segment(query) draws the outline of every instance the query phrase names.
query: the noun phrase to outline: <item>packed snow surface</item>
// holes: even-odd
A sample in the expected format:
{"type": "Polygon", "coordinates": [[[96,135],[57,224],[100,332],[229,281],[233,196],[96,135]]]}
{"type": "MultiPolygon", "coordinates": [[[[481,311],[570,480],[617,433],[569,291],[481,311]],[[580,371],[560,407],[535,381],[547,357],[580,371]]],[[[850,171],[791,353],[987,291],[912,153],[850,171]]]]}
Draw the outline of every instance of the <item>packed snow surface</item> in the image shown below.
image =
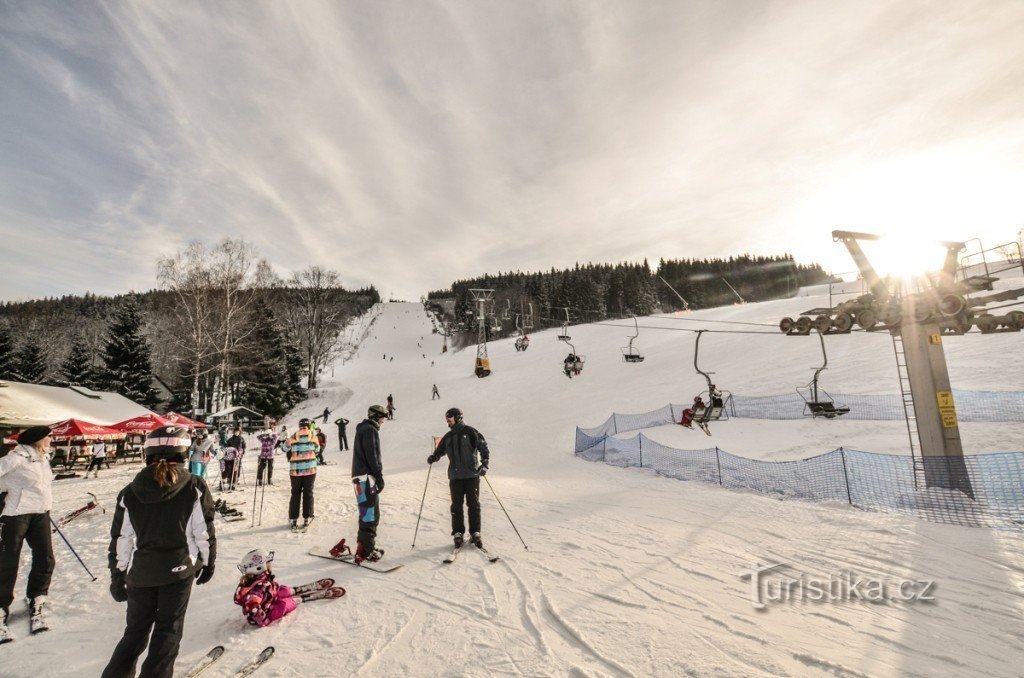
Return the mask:
{"type": "MultiPolygon", "coordinates": [[[[647,360],[627,365],[619,354],[634,326],[629,320],[570,327],[572,343],[587,358],[584,372],[570,381],[560,370],[567,348],[555,330],[535,333],[527,352],[515,352],[511,338],[489,345],[493,374],[482,380],[473,375],[474,350],[443,353],[420,304],[386,303],[356,354],[325,370],[321,386],[284,421],[292,431],[299,417],[319,415],[325,407],[350,419],[349,440],[369,407],[393,393],[397,414],[381,432],[385,475],[379,545],[399,571],[384,575],[306,555],[313,547],[328,548],[343,536],[354,542],[357,514],[349,477],[349,453],[339,451],[335,427],[327,423],[329,465],[320,468],[316,486],[316,524],[304,535],[287,530],[288,487],[284,457],[278,457],[274,483],[262,497],[262,524],[252,527],[254,454],[246,461],[244,490],[221,495],[244,511],[246,521],[227,523],[218,517],[218,572],[210,584],[194,588],[178,662],[180,675],[216,643],[228,650],[204,676],[228,676],[266,645],[277,649],[259,676],[818,676],[1019,676],[1024,665],[1024,544],[1012,533],[933,524],[910,517],[866,512],[843,505],[786,501],[580,460],[573,455],[574,426],[596,426],[613,412],[632,413],[690,400],[704,385],[693,365],[693,329],[740,330],[744,333],[703,335],[700,360],[721,387],[745,396],[785,393],[808,382],[821,357],[816,337],[785,337],[775,329],[778,319],[827,302],[827,296],[802,298],[642,319],[636,345],[647,360]],[[453,565],[441,564],[451,544],[445,460],[427,470],[433,437],[445,432],[443,412],[454,405],[487,437],[491,450],[490,472],[482,488],[484,542],[501,560],[493,565],[469,546],[453,565]],[[313,602],[264,630],[248,626],[232,601],[238,558],[255,546],[273,549],[278,580],[292,585],[332,576],[349,592],[340,600],[313,602]],[[808,581],[842,583],[846,577],[909,585],[927,601],[866,600],[793,598],[808,581]],[[790,601],[752,600],[751,569],[777,564],[761,580],[775,599],[790,580],[790,601]],[[750,325],[708,324],[707,320],[755,323],[750,325]],[[435,382],[442,399],[429,399],[435,382]]],[[[51,590],[51,632],[30,638],[23,600],[12,607],[15,642],[0,647],[0,674],[7,676],[98,676],[123,628],[125,609],[106,592],[109,512],[90,513],[64,530],[98,580],[93,584],[62,542],[55,538],[57,566],[51,590]]],[[[735,454],[778,461],[810,456],[842,446],[871,451],[905,453],[907,433],[903,422],[733,420],[712,425],[713,438],[676,426],[644,432],[682,450],[716,445],[735,454]]],[[[961,389],[1015,390],[1024,385],[1020,334],[978,335],[944,339],[953,385],[961,389]]],[[[828,337],[829,369],[822,375],[823,388],[844,393],[898,393],[891,340],[883,333],[828,337]]],[[[98,478],[62,480],[55,484],[55,517],[79,507],[93,491],[107,506],[140,467],[118,464],[98,478]]],[[[960,429],[967,453],[1024,449],[1023,425],[978,423],[960,429]]],[[[17,595],[23,592],[29,557],[24,554],[17,595]]]]}

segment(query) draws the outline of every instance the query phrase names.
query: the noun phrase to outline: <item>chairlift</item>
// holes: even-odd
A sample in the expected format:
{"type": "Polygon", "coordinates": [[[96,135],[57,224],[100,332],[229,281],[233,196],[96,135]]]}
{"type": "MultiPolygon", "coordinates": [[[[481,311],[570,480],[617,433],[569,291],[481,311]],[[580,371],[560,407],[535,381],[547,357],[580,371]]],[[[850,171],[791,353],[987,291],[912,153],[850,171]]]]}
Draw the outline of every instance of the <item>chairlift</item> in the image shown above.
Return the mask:
{"type": "Polygon", "coordinates": [[[533,329],[534,325],[533,320],[533,309],[532,302],[528,302],[527,304],[529,307],[529,313],[524,316],[522,328],[525,330],[533,329]]]}
{"type": "Polygon", "coordinates": [[[644,356],[633,348],[633,341],[638,337],[639,333],[638,325],[636,317],[633,316],[636,332],[633,336],[629,337],[629,346],[622,349],[624,361],[628,363],[636,363],[644,361],[644,356]]]}
{"type": "Polygon", "coordinates": [[[569,310],[567,306],[562,310],[564,310],[566,319],[562,326],[562,332],[557,336],[558,340],[562,341],[569,342],[571,338],[568,333],[569,319],[569,310]]]}
{"type": "Polygon", "coordinates": [[[818,384],[820,373],[826,369],[828,361],[823,336],[819,331],[818,335],[820,340],[824,363],[821,367],[815,369],[812,381],[805,387],[795,389],[805,403],[803,416],[820,417],[831,419],[850,413],[850,407],[843,405],[837,405],[834,400],[824,389],[820,389],[818,384]]]}
{"type": "Polygon", "coordinates": [[[507,320],[511,319],[511,299],[506,299],[507,304],[505,308],[502,313],[502,319],[507,320]]]}
{"type": "Polygon", "coordinates": [[[570,352],[563,362],[563,371],[565,375],[571,379],[574,375],[578,376],[582,371],[585,360],[585,356],[580,355],[577,353],[573,344],[566,340],[570,347],[570,352]]]}
{"type": "Polygon", "coordinates": [[[515,341],[515,349],[518,351],[525,351],[529,346],[530,339],[526,334],[520,322],[521,317],[520,314],[516,314],[515,318],[516,328],[518,335],[515,341]]]}
{"type": "Polygon", "coordinates": [[[706,372],[700,369],[698,361],[700,340],[702,335],[706,330],[699,330],[695,341],[694,364],[695,370],[705,378],[707,385],[707,389],[696,396],[693,408],[693,420],[707,435],[711,435],[708,425],[710,421],[728,420],[725,404],[732,396],[731,392],[718,389],[709,376],[714,372],[706,372]]]}

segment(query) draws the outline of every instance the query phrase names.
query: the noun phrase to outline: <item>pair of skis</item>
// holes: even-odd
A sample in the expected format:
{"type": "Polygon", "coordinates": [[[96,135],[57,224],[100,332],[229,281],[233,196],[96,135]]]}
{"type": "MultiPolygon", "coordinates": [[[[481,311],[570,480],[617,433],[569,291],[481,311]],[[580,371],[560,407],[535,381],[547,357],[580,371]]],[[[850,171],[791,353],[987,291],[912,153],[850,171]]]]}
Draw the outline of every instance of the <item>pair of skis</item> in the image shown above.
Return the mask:
{"type": "Polygon", "coordinates": [[[100,508],[104,514],[106,510],[100,504],[95,494],[87,492],[91,499],[86,505],[66,515],[56,522],[56,526],[53,530],[54,533],[59,528],[63,527],[82,515],[91,511],[96,508],[100,508]]]}
{"type": "MultiPolygon", "coordinates": [[[[185,674],[186,678],[194,678],[202,673],[221,658],[225,651],[224,646],[218,645],[213,648],[185,674]]],[[[274,655],[275,649],[273,646],[268,646],[243,666],[234,674],[235,678],[242,678],[252,674],[274,655]]]]}
{"type": "Polygon", "coordinates": [[[354,556],[350,554],[346,554],[339,556],[334,556],[325,551],[314,549],[309,552],[309,555],[345,563],[380,573],[390,573],[402,567],[402,563],[390,566],[382,566],[366,561],[359,563],[355,562],[354,556]]]}
{"type": "Polygon", "coordinates": [[[296,524],[290,528],[292,533],[306,533],[311,526],[313,521],[311,520],[301,525],[296,524]]]}
{"type": "MultiPolygon", "coordinates": [[[[462,546],[454,547],[449,555],[442,562],[445,564],[450,564],[455,562],[465,545],[464,543],[462,546]]],[[[492,563],[497,562],[501,557],[494,555],[482,546],[473,546],[487,557],[488,561],[492,563]]]]}

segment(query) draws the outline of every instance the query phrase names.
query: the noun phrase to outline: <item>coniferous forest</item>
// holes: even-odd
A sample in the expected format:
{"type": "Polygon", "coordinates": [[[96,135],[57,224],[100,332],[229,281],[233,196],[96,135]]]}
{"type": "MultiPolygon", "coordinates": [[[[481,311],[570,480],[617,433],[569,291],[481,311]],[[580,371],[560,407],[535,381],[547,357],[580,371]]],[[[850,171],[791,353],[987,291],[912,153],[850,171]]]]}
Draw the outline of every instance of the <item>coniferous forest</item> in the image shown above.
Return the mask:
{"type": "Polygon", "coordinates": [[[743,255],[726,259],[701,259],[661,260],[653,273],[647,261],[635,263],[577,265],[571,269],[532,273],[510,272],[454,282],[450,289],[433,291],[428,294],[428,304],[447,321],[457,335],[456,346],[471,344],[476,340],[475,307],[470,289],[494,289],[493,302],[487,312],[496,320],[487,326],[488,338],[509,336],[517,331],[517,325],[532,313],[532,322],[537,329],[557,326],[567,321],[571,324],[675,310],[708,308],[736,303],[761,301],[794,295],[799,287],[828,281],[829,276],[818,264],[798,265],[790,255],[772,256],[743,255]]]}

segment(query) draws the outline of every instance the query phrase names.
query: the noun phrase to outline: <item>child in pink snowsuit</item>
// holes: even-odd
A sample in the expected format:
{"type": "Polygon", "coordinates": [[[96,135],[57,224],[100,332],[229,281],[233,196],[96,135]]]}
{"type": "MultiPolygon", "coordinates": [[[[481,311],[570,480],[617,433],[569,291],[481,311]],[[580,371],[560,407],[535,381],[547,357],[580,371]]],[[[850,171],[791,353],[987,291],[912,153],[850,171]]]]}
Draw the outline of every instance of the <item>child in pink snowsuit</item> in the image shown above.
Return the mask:
{"type": "Polygon", "coordinates": [[[270,564],[273,559],[273,553],[258,549],[246,555],[238,567],[243,574],[234,596],[234,602],[242,607],[244,615],[249,623],[256,626],[266,626],[290,613],[298,607],[299,599],[293,598],[294,592],[290,587],[277,583],[270,569],[270,564]]]}
{"type": "Polygon", "coordinates": [[[695,397],[692,407],[683,410],[680,424],[688,428],[692,428],[692,422],[696,409],[704,409],[704,404],[700,395],[695,397]]]}

